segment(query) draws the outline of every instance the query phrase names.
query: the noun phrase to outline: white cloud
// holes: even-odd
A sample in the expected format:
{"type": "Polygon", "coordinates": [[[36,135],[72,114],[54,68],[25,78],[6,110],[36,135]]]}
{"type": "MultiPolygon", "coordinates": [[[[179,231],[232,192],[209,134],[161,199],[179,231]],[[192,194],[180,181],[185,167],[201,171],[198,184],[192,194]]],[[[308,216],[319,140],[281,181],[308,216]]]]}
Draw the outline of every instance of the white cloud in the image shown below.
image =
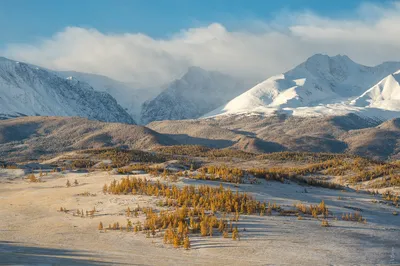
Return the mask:
{"type": "Polygon", "coordinates": [[[208,70],[216,70],[243,78],[260,80],[289,69],[315,53],[346,54],[357,62],[372,65],[389,60],[400,60],[400,4],[395,3],[390,6],[383,7],[364,4],[355,13],[352,19],[333,19],[306,12],[296,14],[284,13],[272,21],[266,22],[255,21],[252,26],[257,25],[257,30],[229,30],[217,22],[204,27],[186,29],[166,39],[155,39],[141,33],[106,34],[93,29],[69,27],[51,37],[35,44],[11,44],[1,53],[5,56],[58,70],[72,70],[102,74],[120,80],[139,83],[144,86],[159,86],[179,76],[192,64],[208,70]]]}

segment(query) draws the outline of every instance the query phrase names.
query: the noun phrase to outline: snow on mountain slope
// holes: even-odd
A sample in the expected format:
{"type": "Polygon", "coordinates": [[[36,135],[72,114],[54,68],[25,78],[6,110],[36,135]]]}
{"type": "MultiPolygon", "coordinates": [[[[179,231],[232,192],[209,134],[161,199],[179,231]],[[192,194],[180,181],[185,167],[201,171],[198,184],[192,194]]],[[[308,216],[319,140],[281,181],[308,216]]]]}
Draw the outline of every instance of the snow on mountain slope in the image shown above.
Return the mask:
{"type": "Polygon", "coordinates": [[[0,117],[5,118],[28,115],[33,116],[39,115],[44,116],[78,116],[100,121],[113,122],[120,122],[134,124],[134,121],[128,113],[118,104],[114,98],[107,93],[95,91],[89,84],[72,78],[63,78],[48,70],[28,64],[15,61],[0,57],[0,117]]]}
{"type": "Polygon", "coordinates": [[[400,111],[400,70],[388,76],[357,98],[351,102],[352,105],[362,107],[371,107],[385,109],[387,110],[400,111]]]}
{"type": "Polygon", "coordinates": [[[89,84],[96,90],[106,92],[116,99],[119,104],[133,117],[135,121],[139,122],[140,118],[141,108],[143,103],[148,100],[160,93],[161,89],[157,88],[141,88],[142,86],[138,84],[128,83],[123,82],[115,80],[105,76],[94,74],[85,73],[72,71],[58,71],[57,73],[61,76],[66,78],[71,77],[89,84]]]}
{"type": "Polygon", "coordinates": [[[191,67],[185,75],[180,79],[174,81],[163,91],[156,97],[143,105],[142,114],[142,123],[148,123],[152,121],[186,119],[197,118],[223,104],[244,91],[246,87],[244,83],[238,81],[231,77],[215,71],[206,71],[197,67],[191,67]]]}
{"type": "MultiPolygon", "coordinates": [[[[353,105],[347,104],[352,100],[361,95],[375,84],[388,75],[400,69],[400,62],[387,62],[375,67],[369,67],[357,64],[347,57],[339,55],[332,57],[325,55],[318,54],[311,57],[304,62],[293,69],[281,75],[274,76],[259,84],[235,98],[223,106],[218,108],[204,116],[205,117],[228,114],[244,114],[255,113],[274,114],[278,112],[294,115],[322,115],[339,113],[360,112],[370,115],[372,110],[365,111],[358,105],[353,105]]],[[[390,117],[395,114],[391,113],[390,117]]]]}

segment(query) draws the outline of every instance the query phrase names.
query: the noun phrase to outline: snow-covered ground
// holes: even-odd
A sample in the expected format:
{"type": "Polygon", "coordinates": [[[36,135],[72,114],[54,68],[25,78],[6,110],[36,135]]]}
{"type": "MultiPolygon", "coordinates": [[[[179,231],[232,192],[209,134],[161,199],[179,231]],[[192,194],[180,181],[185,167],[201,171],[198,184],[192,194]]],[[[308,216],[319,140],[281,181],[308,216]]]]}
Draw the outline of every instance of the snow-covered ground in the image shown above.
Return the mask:
{"type": "MultiPolygon", "coordinates": [[[[238,190],[248,192],[260,200],[280,204],[283,208],[290,209],[294,203],[317,204],[323,199],[334,216],[339,217],[344,213],[354,212],[351,208],[360,208],[367,224],[337,220],[332,217],[328,219],[331,227],[321,227],[321,220],[304,217],[302,221],[294,217],[280,216],[276,214],[272,216],[242,215],[238,224],[240,241],[235,241],[218,236],[210,237],[191,236],[191,250],[187,251],[163,244],[162,237],[147,238],[141,233],[118,231],[98,232],[97,227],[100,221],[105,225],[116,222],[126,225],[125,209],[138,206],[156,208],[158,198],[138,195],[105,195],[101,192],[103,184],[122,178],[105,172],[93,172],[91,173],[52,173],[42,178],[46,181],[42,183],[29,183],[21,178],[1,179],[0,194],[0,262],[6,265],[13,264],[22,265],[29,264],[52,265],[115,265],[119,264],[154,265],[332,265],[383,265],[400,263],[400,229],[399,216],[391,215],[395,208],[384,204],[371,203],[374,197],[368,194],[311,187],[305,188],[295,184],[285,184],[263,181],[259,184],[241,184],[238,190]],[[61,207],[73,210],[79,209],[88,210],[96,208],[97,212],[95,218],[82,218],[56,211],[61,207]],[[75,179],[79,182],[79,186],[65,187],[67,179],[73,183],[75,179]],[[83,197],[76,194],[87,192],[97,195],[83,197]]],[[[219,186],[219,182],[183,179],[175,184],[179,186],[205,184],[219,186]]],[[[130,218],[134,222],[145,219],[142,215],[137,218],[130,218]]],[[[10,177],[15,177],[15,171],[5,169],[9,172],[10,177]]],[[[231,184],[223,184],[231,187],[236,190],[231,184]]]]}

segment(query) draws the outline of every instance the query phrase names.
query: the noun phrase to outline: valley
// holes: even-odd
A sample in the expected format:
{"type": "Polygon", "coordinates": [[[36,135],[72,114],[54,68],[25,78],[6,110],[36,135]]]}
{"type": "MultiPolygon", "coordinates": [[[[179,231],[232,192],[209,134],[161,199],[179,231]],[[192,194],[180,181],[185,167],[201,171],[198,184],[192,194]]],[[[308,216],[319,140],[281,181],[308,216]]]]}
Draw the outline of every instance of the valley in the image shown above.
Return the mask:
{"type": "Polygon", "coordinates": [[[164,265],[189,263],[218,265],[222,264],[243,265],[287,264],[305,265],[356,264],[399,264],[399,185],[400,167],[398,163],[382,163],[358,157],[336,154],[293,153],[285,152],[260,155],[232,150],[210,149],[198,146],[172,146],[159,148],[152,153],[137,150],[97,149],[68,152],[38,163],[21,162],[17,164],[5,163],[0,171],[0,205],[0,220],[3,228],[0,232],[0,262],[7,264],[115,265],[119,264],[164,265]],[[167,217],[181,222],[158,223],[167,217]],[[215,198],[204,195],[202,200],[194,195],[207,192],[215,198]],[[207,226],[214,218],[217,223],[214,228],[207,226]],[[164,235],[173,234],[172,243],[164,235]],[[194,194],[185,199],[187,190],[194,194]]]}
{"type": "Polygon", "coordinates": [[[283,1],[120,1],[102,0],[34,1],[0,0],[0,147],[0,266],[157,265],[236,265],[240,266],[291,265],[400,265],[400,26],[400,0],[308,1],[287,0],[283,1]]]}
{"type": "Polygon", "coordinates": [[[0,88],[4,92],[0,98],[0,206],[0,264],[10,265],[133,265],[209,264],[214,265],[342,265],[357,264],[368,265],[400,263],[399,195],[400,191],[400,123],[398,103],[398,62],[389,62],[373,67],[359,65],[346,56],[328,56],[317,54],[291,70],[253,86],[251,81],[240,80],[218,72],[192,67],[183,75],[162,88],[139,88],[138,84],[120,82],[103,76],[71,71],[53,71],[0,57],[0,88]]]}

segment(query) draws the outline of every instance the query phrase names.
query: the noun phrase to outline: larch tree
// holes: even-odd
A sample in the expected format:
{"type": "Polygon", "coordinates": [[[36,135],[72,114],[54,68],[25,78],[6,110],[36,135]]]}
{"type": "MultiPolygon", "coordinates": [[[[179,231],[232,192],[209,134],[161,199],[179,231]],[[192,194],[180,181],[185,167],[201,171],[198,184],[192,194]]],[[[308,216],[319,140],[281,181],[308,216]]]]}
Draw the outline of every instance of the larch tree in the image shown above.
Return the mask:
{"type": "Polygon", "coordinates": [[[200,232],[202,236],[206,236],[208,233],[208,226],[206,220],[202,220],[204,221],[201,221],[200,226],[200,232]]]}
{"type": "Polygon", "coordinates": [[[221,234],[223,232],[225,228],[225,224],[223,220],[224,219],[220,219],[218,227],[218,230],[221,234]]]}
{"type": "Polygon", "coordinates": [[[184,239],[183,246],[186,250],[190,249],[191,245],[190,244],[189,236],[187,234],[184,239]]]}
{"type": "Polygon", "coordinates": [[[179,239],[178,235],[174,235],[173,241],[173,245],[176,249],[177,248],[181,245],[180,237],[179,239]]]}
{"type": "Polygon", "coordinates": [[[238,228],[236,227],[235,227],[232,232],[232,239],[234,240],[238,240],[239,236],[238,232],[238,228]]]}

